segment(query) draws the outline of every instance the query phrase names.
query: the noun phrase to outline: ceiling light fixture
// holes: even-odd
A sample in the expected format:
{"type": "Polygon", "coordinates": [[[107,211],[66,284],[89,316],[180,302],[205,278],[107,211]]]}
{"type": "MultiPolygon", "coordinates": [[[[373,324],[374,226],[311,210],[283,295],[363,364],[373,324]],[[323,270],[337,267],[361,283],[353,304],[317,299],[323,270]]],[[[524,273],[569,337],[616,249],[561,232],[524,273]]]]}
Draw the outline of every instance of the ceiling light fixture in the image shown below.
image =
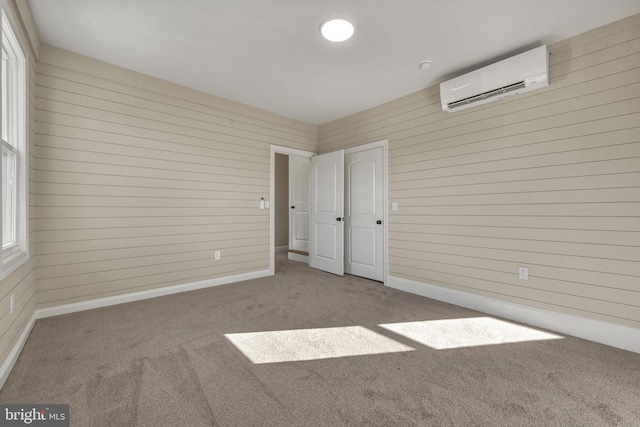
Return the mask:
{"type": "Polygon", "coordinates": [[[421,62],[420,62],[418,66],[419,69],[424,70],[428,69],[429,68],[433,65],[433,61],[429,60],[425,60],[421,62]]]}
{"type": "Polygon", "coordinates": [[[351,38],[354,33],[354,27],[352,23],[344,19],[338,19],[332,18],[325,21],[321,24],[320,30],[323,37],[328,40],[334,42],[342,42],[347,40],[351,38]]]}

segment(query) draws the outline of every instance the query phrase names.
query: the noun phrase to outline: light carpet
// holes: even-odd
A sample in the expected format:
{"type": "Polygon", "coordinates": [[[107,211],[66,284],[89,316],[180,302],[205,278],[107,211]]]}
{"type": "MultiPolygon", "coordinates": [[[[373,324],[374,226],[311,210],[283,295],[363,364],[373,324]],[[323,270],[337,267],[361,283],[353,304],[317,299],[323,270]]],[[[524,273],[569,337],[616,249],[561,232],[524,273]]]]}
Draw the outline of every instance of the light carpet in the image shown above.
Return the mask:
{"type": "Polygon", "coordinates": [[[617,426],[640,426],[640,355],[591,342],[500,320],[474,311],[387,288],[383,284],[352,276],[338,277],[286,259],[286,254],[278,254],[276,276],[39,320],[0,395],[1,403],[69,403],[72,426],[617,426]]]}

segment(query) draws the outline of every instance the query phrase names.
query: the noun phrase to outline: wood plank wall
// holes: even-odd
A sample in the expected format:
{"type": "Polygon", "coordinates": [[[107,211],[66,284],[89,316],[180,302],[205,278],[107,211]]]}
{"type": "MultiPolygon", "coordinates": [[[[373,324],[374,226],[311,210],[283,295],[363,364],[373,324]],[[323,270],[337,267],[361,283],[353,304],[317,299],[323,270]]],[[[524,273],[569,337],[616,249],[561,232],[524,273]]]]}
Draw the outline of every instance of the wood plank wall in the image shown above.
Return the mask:
{"type": "Polygon", "coordinates": [[[317,127],[195,91],[48,46],[43,45],[36,78],[35,121],[36,142],[33,153],[34,180],[38,191],[33,193],[32,224],[36,234],[37,274],[37,307],[42,308],[179,284],[269,269],[269,211],[258,209],[260,197],[269,197],[269,167],[270,143],[314,152],[317,147],[317,127]],[[214,250],[221,250],[222,260],[214,261],[214,250]]]}
{"type": "MultiPolygon", "coordinates": [[[[35,309],[36,300],[35,269],[36,265],[34,239],[33,223],[30,222],[29,244],[30,248],[30,259],[6,278],[0,282],[0,367],[2,365],[13,348],[25,327],[27,327],[35,309]],[[13,313],[10,313],[10,301],[11,295],[15,295],[15,304],[13,313]]],[[[33,171],[32,166],[35,135],[34,131],[35,119],[35,99],[34,95],[36,70],[37,63],[33,46],[38,46],[38,43],[29,43],[25,32],[20,28],[13,28],[22,45],[29,57],[28,72],[28,134],[30,155],[29,162],[30,191],[33,191],[33,171]]],[[[13,14],[16,18],[20,16],[15,2],[11,2],[6,4],[13,9],[13,14]]]]}
{"type": "Polygon", "coordinates": [[[399,211],[389,211],[389,253],[390,275],[541,308],[640,328],[640,15],[636,15],[550,46],[550,87],[453,114],[441,112],[438,85],[320,127],[320,152],[327,152],[388,138],[389,142],[389,201],[399,203],[399,211]],[[529,281],[518,280],[518,266],[529,267],[529,281]]]}

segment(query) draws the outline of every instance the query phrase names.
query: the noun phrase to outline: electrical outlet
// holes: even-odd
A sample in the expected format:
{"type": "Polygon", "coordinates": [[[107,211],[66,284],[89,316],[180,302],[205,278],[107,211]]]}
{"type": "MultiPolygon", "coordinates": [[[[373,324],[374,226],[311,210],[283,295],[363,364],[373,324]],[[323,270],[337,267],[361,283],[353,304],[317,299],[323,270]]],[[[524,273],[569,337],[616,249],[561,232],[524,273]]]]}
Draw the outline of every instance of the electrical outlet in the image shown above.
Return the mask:
{"type": "Polygon", "coordinates": [[[398,206],[397,202],[392,202],[392,211],[396,211],[398,210],[398,206]]]}
{"type": "Polygon", "coordinates": [[[10,299],[10,314],[13,313],[15,305],[15,294],[11,294],[10,299]]]}
{"type": "Polygon", "coordinates": [[[219,260],[221,259],[221,255],[220,251],[215,251],[214,254],[214,258],[215,260],[219,260]]]}
{"type": "Polygon", "coordinates": [[[265,208],[268,209],[270,208],[270,201],[265,201],[265,208]]]}
{"type": "Polygon", "coordinates": [[[528,268],[526,267],[519,267],[519,279],[524,280],[528,280],[528,268]]]}

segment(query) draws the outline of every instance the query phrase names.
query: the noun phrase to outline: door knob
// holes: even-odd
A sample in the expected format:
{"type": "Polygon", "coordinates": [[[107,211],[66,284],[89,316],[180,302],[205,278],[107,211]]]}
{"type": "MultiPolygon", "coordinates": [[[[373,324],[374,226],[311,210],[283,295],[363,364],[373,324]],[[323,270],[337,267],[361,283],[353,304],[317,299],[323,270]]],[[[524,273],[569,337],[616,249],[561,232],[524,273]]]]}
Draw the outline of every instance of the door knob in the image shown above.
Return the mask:
{"type": "Polygon", "coordinates": [[[377,224],[379,225],[383,223],[382,222],[381,220],[377,220],[376,223],[377,224]]]}
{"type": "Polygon", "coordinates": [[[344,218],[339,217],[335,219],[339,222],[344,220],[342,219],[344,218]]]}
{"type": "Polygon", "coordinates": [[[295,209],[295,206],[291,206],[291,209],[295,209]]]}

